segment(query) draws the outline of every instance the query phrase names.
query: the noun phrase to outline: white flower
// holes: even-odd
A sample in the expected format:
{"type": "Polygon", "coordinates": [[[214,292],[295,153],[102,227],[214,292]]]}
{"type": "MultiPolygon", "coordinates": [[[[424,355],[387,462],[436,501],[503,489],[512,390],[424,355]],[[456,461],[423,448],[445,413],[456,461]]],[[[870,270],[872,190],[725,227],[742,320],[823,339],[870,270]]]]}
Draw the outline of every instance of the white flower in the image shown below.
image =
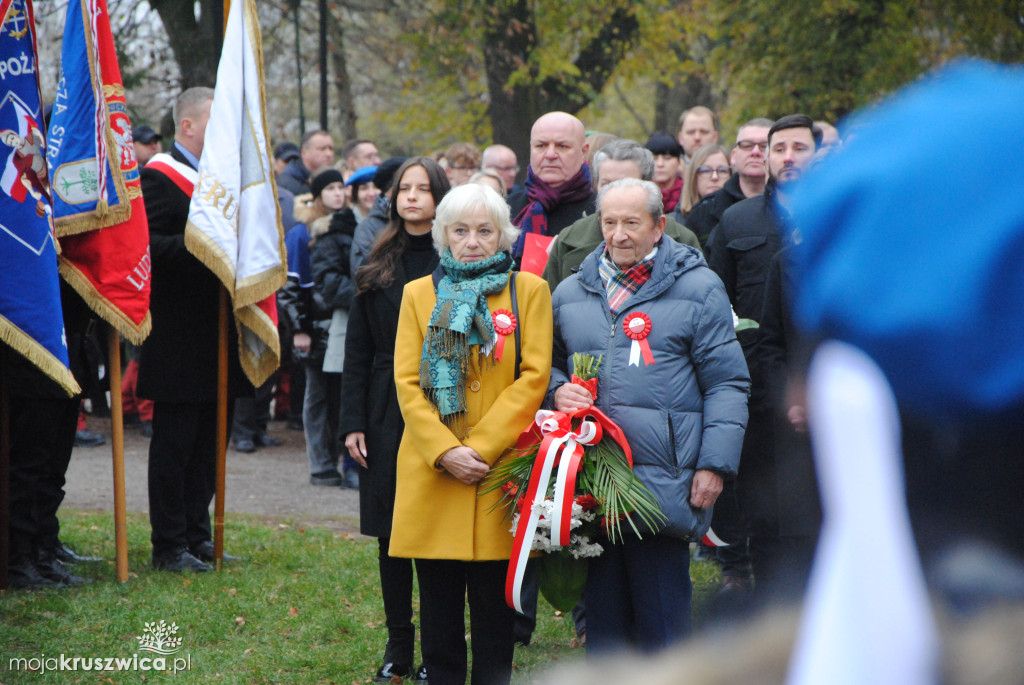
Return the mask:
{"type": "MultiPolygon", "coordinates": [[[[602,553],[603,549],[599,544],[591,543],[587,537],[579,534],[571,534],[569,545],[562,547],[553,544],[551,538],[551,522],[555,515],[555,503],[548,498],[543,501],[534,503],[533,509],[538,515],[538,519],[530,550],[548,553],[565,549],[575,558],[589,558],[598,556],[602,553]]],[[[585,522],[591,522],[597,519],[595,511],[584,511],[582,507],[574,501],[572,505],[570,521],[570,531],[576,530],[585,522]]],[[[510,531],[514,535],[521,518],[519,514],[514,514],[510,531]]]]}

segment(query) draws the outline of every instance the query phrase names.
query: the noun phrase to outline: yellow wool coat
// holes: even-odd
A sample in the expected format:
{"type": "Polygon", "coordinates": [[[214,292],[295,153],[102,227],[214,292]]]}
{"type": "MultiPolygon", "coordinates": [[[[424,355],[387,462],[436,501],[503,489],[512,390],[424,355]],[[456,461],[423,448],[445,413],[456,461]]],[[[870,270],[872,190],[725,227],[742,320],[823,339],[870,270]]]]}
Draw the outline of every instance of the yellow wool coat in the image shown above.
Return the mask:
{"type": "MultiPolygon", "coordinates": [[[[514,381],[515,348],[513,335],[508,336],[501,361],[482,370],[471,364],[466,390],[468,434],[463,444],[444,424],[421,390],[419,374],[422,346],[436,298],[430,276],[407,283],[404,291],[395,346],[395,381],[405,427],[397,459],[397,484],[390,550],[391,556],[400,557],[473,561],[509,559],[513,540],[508,521],[503,519],[503,509],[491,509],[500,498],[500,491],[478,498],[479,484],[467,486],[435,464],[446,451],[462,444],[473,449],[492,467],[532,421],[545,396],[550,377],[552,346],[552,312],[550,291],[545,281],[528,272],[516,275],[521,354],[520,379],[514,381]]],[[[488,297],[488,308],[512,311],[509,287],[488,297]]]]}

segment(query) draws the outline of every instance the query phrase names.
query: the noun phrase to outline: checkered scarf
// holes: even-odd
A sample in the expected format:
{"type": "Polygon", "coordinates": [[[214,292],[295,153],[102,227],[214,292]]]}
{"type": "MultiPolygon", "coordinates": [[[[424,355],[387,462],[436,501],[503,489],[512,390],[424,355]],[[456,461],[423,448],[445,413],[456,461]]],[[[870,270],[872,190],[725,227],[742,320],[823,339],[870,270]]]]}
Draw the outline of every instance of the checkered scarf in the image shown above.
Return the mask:
{"type": "Polygon", "coordinates": [[[655,246],[649,254],[640,262],[624,271],[619,269],[610,258],[606,249],[599,262],[599,274],[606,289],[606,295],[610,311],[614,315],[618,314],[624,307],[629,298],[638,291],[651,277],[654,266],[654,260],[659,246],[655,246]]]}

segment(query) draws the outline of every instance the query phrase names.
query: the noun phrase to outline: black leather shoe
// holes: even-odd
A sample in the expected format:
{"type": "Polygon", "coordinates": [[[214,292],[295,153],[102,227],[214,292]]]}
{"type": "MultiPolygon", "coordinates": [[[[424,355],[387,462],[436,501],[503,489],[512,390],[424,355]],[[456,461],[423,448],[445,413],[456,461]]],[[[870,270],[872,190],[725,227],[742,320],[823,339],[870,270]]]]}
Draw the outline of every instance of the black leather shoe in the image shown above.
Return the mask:
{"type": "Polygon", "coordinates": [[[250,440],[239,440],[235,442],[234,447],[235,451],[245,453],[250,453],[255,452],[256,446],[254,442],[250,440]]]}
{"type": "Polygon", "coordinates": [[[181,572],[185,570],[190,570],[196,572],[203,572],[213,570],[213,567],[197,558],[191,554],[186,546],[180,546],[168,552],[158,554],[154,553],[152,561],[154,568],[164,570],[175,572],[181,572]]]}
{"type": "MultiPolygon", "coordinates": [[[[212,564],[214,561],[214,545],[212,541],[206,541],[195,546],[192,546],[189,550],[192,555],[201,561],[212,564]]],[[[222,556],[223,563],[242,562],[243,558],[231,555],[225,552],[222,556]]]]}
{"type": "Polygon", "coordinates": [[[92,579],[88,579],[74,575],[66,568],[51,550],[41,550],[37,560],[36,567],[40,575],[45,578],[61,585],[84,585],[92,582],[92,579]]]}
{"type": "Polygon", "coordinates": [[[428,685],[427,669],[422,663],[416,670],[413,676],[413,681],[415,685],[428,685]]]}
{"type": "Polygon", "coordinates": [[[266,433],[261,433],[256,436],[255,443],[261,447],[275,447],[283,445],[282,441],[273,437],[266,433]]]}
{"type": "Polygon", "coordinates": [[[374,683],[391,683],[393,678],[405,679],[410,674],[411,666],[407,665],[402,665],[389,662],[383,664],[378,670],[373,679],[374,683]]]}
{"type": "Polygon", "coordinates": [[[65,564],[88,563],[96,563],[104,561],[101,557],[87,556],[78,554],[61,542],[58,542],[57,546],[52,550],[55,557],[61,562],[65,564]]]}
{"type": "Polygon", "coordinates": [[[34,562],[29,559],[22,559],[11,563],[8,569],[8,583],[10,588],[23,589],[55,589],[64,587],[64,584],[43,576],[34,562]]]}
{"type": "Polygon", "coordinates": [[[344,481],[341,475],[336,472],[332,473],[328,473],[311,475],[310,480],[310,485],[323,486],[328,486],[337,487],[343,485],[344,481]]]}

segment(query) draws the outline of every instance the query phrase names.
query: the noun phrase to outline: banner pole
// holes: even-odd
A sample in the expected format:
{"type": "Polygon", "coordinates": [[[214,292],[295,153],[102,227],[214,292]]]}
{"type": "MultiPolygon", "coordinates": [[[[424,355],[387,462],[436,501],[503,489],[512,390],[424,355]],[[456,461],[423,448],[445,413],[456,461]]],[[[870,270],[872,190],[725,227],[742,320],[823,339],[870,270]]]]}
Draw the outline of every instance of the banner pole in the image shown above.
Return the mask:
{"type": "Polygon", "coordinates": [[[127,543],[125,474],[122,380],[119,332],[112,326],[108,325],[108,353],[110,376],[112,444],[116,565],[117,578],[119,582],[127,582],[129,574],[127,543]]]}
{"type": "Polygon", "coordinates": [[[228,371],[228,320],[230,299],[226,288],[221,286],[220,293],[218,355],[217,431],[216,493],[214,511],[214,554],[216,569],[221,570],[223,554],[225,498],[226,480],[227,416],[228,393],[227,389],[228,371]]]}
{"type": "Polygon", "coordinates": [[[7,367],[9,353],[6,344],[0,344],[0,590],[7,589],[9,581],[8,577],[9,563],[10,494],[9,488],[10,468],[10,422],[9,379],[7,367]]]}
{"type": "MultiPolygon", "coordinates": [[[[216,570],[221,571],[223,557],[226,472],[228,381],[228,318],[230,314],[230,299],[227,289],[222,285],[220,289],[220,297],[218,331],[218,370],[216,458],[216,475],[214,513],[214,560],[216,570]]],[[[222,36],[226,32],[231,0],[224,0],[222,36]]]]}

